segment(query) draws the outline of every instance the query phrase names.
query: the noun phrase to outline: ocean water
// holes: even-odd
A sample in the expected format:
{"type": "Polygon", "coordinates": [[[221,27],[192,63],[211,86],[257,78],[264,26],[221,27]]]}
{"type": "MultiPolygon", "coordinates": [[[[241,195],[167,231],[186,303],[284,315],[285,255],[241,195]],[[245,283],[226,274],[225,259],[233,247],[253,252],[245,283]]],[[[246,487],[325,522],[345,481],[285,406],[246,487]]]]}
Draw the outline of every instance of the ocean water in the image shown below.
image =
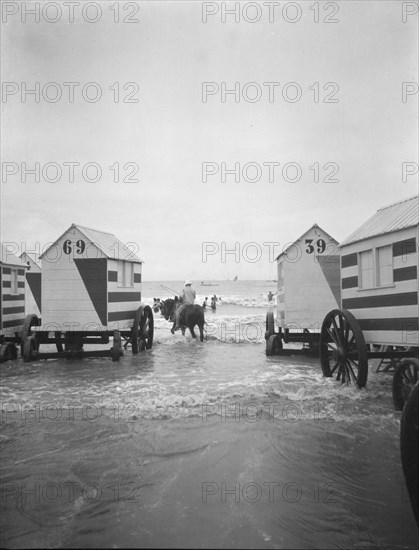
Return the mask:
{"type": "MultiPolygon", "coordinates": [[[[156,313],[154,348],[135,356],[128,350],[118,364],[104,358],[78,360],[18,361],[1,365],[2,420],[1,425],[1,545],[11,548],[147,547],[228,548],[417,548],[418,536],[403,477],[399,450],[400,414],[392,406],[390,373],[376,373],[376,363],[370,362],[368,385],[362,390],[323,378],[318,360],[298,355],[265,357],[265,313],[276,306],[267,299],[268,290],[275,291],[274,281],[217,281],[217,286],[200,287],[199,280],[195,285],[199,300],[214,294],[221,297],[215,313],[208,311],[205,341],[170,333],[170,324],[156,313]]],[[[182,289],[182,282],[164,281],[143,283],[143,301],[151,305],[154,297],[167,298],[182,289]]]]}
{"type": "MultiPolygon", "coordinates": [[[[276,311],[276,282],[272,281],[205,281],[203,285],[198,281],[193,283],[193,287],[197,292],[196,303],[201,305],[208,296],[208,306],[205,313],[206,321],[205,333],[206,341],[215,339],[221,342],[236,343],[264,343],[266,311],[276,311]],[[214,294],[217,298],[216,305],[216,311],[212,311],[210,306],[211,298],[214,294]],[[270,291],[274,295],[271,301],[267,298],[270,291]]],[[[164,282],[145,282],[143,286],[143,302],[151,306],[153,305],[153,298],[167,299],[181,293],[185,281],[166,281],[164,282]]],[[[159,336],[159,329],[166,328],[167,324],[159,313],[155,317],[155,325],[159,336]]],[[[164,333],[163,338],[168,335],[164,333]]]]}
{"type": "MultiPolygon", "coordinates": [[[[217,307],[230,306],[238,306],[251,309],[260,308],[265,308],[272,304],[268,299],[268,295],[269,291],[275,294],[277,283],[273,281],[239,281],[204,281],[204,285],[199,281],[193,282],[193,287],[197,294],[196,303],[201,304],[206,296],[209,298],[215,294],[222,301],[217,302],[217,307]]],[[[144,281],[143,286],[143,296],[146,303],[152,297],[158,297],[162,299],[168,298],[180,293],[184,285],[184,281],[144,281]]]]}

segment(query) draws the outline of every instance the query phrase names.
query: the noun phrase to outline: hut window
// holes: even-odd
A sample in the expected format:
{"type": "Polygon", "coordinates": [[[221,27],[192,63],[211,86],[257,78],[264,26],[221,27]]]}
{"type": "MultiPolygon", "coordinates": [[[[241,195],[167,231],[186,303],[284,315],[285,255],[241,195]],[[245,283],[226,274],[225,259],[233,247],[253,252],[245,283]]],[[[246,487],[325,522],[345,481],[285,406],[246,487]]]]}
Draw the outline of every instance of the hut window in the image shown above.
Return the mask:
{"type": "Polygon", "coordinates": [[[118,262],[118,286],[127,287],[132,287],[134,283],[134,264],[131,262],[124,262],[120,261],[122,262],[118,262]]]}
{"type": "Polygon", "coordinates": [[[10,293],[14,295],[17,295],[18,293],[18,270],[12,268],[10,278],[11,276],[11,288],[10,293]]]}
{"type": "Polygon", "coordinates": [[[360,281],[359,288],[370,288],[374,286],[373,275],[373,257],[372,250],[368,250],[359,253],[360,277],[360,281]]]}
{"type": "Polygon", "coordinates": [[[377,248],[377,263],[376,261],[377,269],[377,278],[376,280],[377,286],[382,286],[389,285],[393,283],[393,263],[392,246],[390,245],[377,248]]]}

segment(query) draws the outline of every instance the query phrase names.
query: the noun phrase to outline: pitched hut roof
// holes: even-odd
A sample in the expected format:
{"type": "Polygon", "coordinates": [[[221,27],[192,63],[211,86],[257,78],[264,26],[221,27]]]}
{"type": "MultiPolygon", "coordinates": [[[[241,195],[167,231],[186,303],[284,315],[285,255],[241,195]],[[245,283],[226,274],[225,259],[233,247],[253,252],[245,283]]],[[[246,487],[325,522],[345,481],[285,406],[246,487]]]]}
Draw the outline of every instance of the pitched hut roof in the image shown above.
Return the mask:
{"type": "Polygon", "coordinates": [[[317,224],[313,224],[310,228],[303,233],[295,242],[290,244],[283,252],[276,257],[276,261],[278,261],[280,257],[284,255],[291,247],[292,246],[303,239],[306,235],[308,233],[313,229],[318,229],[321,231],[337,244],[339,243],[328,233],[324,230],[317,224]]]}
{"type": "Polygon", "coordinates": [[[8,266],[10,265],[20,267],[27,268],[27,265],[23,262],[15,255],[9,251],[7,247],[3,244],[1,244],[0,259],[0,265],[8,266]]]}
{"type": "Polygon", "coordinates": [[[343,241],[340,246],[344,246],[349,244],[383,234],[399,230],[418,225],[419,221],[419,195],[411,197],[381,208],[370,218],[343,241]]]}
{"type": "Polygon", "coordinates": [[[38,260],[35,255],[27,252],[23,252],[19,257],[24,263],[28,263],[21,257],[25,255],[34,263],[34,264],[40,268],[41,268],[41,266],[38,260]]]}
{"type": "Polygon", "coordinates": [[[89,228],[73,223],[59,238],[46,249],[40,257],[40,259],[68,232],[75,227],[104,254],[107,258],[115,260],[122,260],[137,263],[143,263],[143,261],[137,256],[124,244],[117,238],[114,234],[89,228]]]}

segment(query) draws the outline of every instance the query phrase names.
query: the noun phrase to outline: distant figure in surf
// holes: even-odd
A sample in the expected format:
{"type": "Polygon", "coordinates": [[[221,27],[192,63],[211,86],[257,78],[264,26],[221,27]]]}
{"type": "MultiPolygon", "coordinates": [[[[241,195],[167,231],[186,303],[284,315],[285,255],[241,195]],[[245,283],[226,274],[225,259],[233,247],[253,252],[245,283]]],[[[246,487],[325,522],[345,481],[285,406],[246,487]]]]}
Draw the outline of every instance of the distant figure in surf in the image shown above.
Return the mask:
{"type": "Polygon", "coordinates": [[[202,307],[204,310],[205,311],[207,307],[207,303],[208,297],[205,297],[205,299],[202,305],[202,307]]]}
{"type": "Polygon", "coordinates": [[[268,300],[271,301],[272,301],[272,299],[274,295],[271,291],[269,291],[268,296],[268,300]]]}
{"type": "Polygon", "coordinates": [[[211,308],[214,313],[216,310],[216,296],[214,295],[211,299],[211,308]]]}

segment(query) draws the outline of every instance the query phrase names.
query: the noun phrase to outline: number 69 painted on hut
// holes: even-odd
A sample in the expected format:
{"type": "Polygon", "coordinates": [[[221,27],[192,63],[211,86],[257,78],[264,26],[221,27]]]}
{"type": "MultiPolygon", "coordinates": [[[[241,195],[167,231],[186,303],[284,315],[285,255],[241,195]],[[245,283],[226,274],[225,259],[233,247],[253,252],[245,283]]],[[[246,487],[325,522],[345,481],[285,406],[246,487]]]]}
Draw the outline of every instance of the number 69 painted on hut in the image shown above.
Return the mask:
{"type": "Polygon", "coordinates": [[[113,234],[73,224],[42,254],[42,322],[34,315],[27,315],[22,331],[22,353],[25,361],[37,358],[66,357],[110,356],[117,362],[122,354],[122,339],[125,339],[124,349],[130,344],[134,354],[152,347],[154,327],[152,308],[141,304],[141,285],[142,261],[113,234]],[[111,350],[83,351],[83,344],[108,344],[110,335],[114,337],[111,350]],[[55,343],[58,351],[52,354],[39,354],[40,343],[55,343]]]}
{"type": "Polygon", "coordinates": [[[369,219],[340,244],[341,260],[341,309],[334,309],[327,314],[323,322],[320,337],[320,359],[324,376],[334,376],[342,382],[354,382],[360,387],[366,386],[369,359],[391,359],[396,368],[393,383],[393,400],[396,408],[401,410],[412,388],[418,379],[419,363],[418,300],[419,288],[418,283],[419,197],[415,196],[380,209],[369,219]],[[379,351],[373,350],[373,346],[379,346],[379,351]]]}

